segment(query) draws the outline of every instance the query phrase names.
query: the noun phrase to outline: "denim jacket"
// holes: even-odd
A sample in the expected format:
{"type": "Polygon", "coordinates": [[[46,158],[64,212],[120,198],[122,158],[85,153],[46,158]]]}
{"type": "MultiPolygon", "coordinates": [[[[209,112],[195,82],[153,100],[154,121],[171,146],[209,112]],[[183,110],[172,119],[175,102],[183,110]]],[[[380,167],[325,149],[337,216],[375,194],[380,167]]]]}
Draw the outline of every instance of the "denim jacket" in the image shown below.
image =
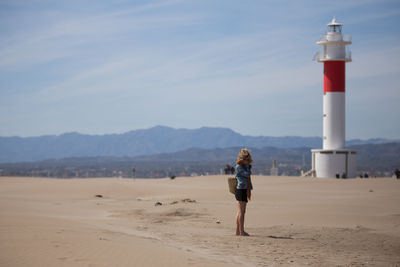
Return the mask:
{"type": "MultiPolygon", "coordinates": [[[[237,179],[238,183],[237,184],[237,189],[247,189],[248,187],[248,178],[250,178],[251,172],[250,173],[251,167],[251,165],[241,166],[243,165],[237,164],[236,163],[235,170],[235,175],[237,179]]],[[[252,184],[253,183],[250,183],[250,187],[251,191],[253,189],[252,184]]]]}

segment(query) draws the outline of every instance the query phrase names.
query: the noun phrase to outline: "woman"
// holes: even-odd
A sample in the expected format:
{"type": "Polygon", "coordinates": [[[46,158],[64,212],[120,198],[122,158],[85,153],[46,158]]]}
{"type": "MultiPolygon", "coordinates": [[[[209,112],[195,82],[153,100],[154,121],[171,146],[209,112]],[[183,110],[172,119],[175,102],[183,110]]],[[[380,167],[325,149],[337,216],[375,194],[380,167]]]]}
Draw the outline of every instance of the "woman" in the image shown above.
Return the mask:
{"type": "Polygon", "coordinates": [[[235,175],[238,183],[235,192],[235,197],[238,202],[238,210],[236,220],[236,235],[245,236],[249,236],[249,234],[244,231],[244,223],[247,201],[251,199],[251,195],[252,185],[250,177],[251,173],[251,167],[252,159],[249,149],[244,148],[239,152],[235,168],[235,175]]]}

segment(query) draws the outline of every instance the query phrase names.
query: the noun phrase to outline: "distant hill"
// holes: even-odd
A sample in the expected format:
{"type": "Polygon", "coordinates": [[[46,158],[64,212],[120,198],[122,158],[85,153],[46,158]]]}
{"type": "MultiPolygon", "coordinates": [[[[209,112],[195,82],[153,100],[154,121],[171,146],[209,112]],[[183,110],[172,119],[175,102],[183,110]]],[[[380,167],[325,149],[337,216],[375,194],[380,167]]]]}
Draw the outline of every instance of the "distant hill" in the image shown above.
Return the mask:
{"type": "MultiPolygon", "coordinates": [[[[354,145],[347,148],[357,150],[357,170],[370,172],[371,171],[390,172],[397,168],[400,168],[400,142],[394,143],[372,144],[354,145]]],[[[143,162],[214,162],[234,164],[238,152],[241,147],[232,147],[234,148],[212,149],[202,149],[194,148],[172,153],[168,153],[130,158],[133,162],[143,162]]],[[[307,169],[311,169],[311,153],[310,148],[283,148],[265,147],[263,148],[251,148],[253,158],[255,159],[254,166],[260,170],[266,167],[270,167],[273,159],[280,164],[307,169]]]]}
{"type": "MultiPolygon", "coordinates": [[[[76,133],[66,133],[58,136],[54,135],[35,137],[0,137],[0,162],[18,162],[39,161],[47,159],[57,159],[73,157],[102,157],[106,156],[117,157],[132,157],[140,155],[150,155],[164,153],[170,153],[192,148],[212,149],[217,148],[225,148],[238,146],[258,148],[266,147],[287,148],[296,148],[303,147],[320,148],[322,143],[321,138],[317,137],[299,137],[293,136],[279,137],[257,136],[245,136],[235,132],[227,128],[211,128],[205,127],[193,130],[185,129],[178,129],[162,126],[157,126],[152,128],[144,130],[136,130],[121,134],[95,135],[88,135],[76,133]]],[[[379,143],[383,143],[389,141],[384,139],[363,140],[350,140],[348,144],[379,143]]]]}
{"type": "Polygon", "coordinates": [[[392,171],[397,168],[400,168],[400,142],[394,143],[375,144],[361,145],[355,145],[350,147],[357,151],[357,169],[362,170],[381,170],[392,171]]]}
{"type": "MultiPolygon", "coordinates": [[[[199,148],[192,148],[178,152],[157,154],[156,155],[140,156],[129,158],[133,161],[138,162],[214,162],[234,164],[238,153],[242,147],[231,147],[229,148],[203,149],[199,148]]],[[[292,162],[298,165],[302,165],[303,155],[306,164],[311,162],[311,155],[310,148],[303,147],[301,148],[286,148],[264,147],[262,148],[250,148],[253,158],[257,160],[253,164],[258,165],[260,164],[270,166],[274,159],[282,163],[292,162]]]]}

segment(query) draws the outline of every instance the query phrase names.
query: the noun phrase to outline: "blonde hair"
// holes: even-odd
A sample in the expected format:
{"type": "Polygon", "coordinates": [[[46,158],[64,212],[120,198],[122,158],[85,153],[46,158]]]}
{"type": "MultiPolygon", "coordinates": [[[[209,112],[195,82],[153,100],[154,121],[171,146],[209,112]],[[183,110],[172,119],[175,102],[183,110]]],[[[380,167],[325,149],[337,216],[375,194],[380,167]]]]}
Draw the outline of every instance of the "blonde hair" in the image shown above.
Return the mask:
{"type": "Polygon", "coordinates": [[[238,154],[237,161],[243,162],[241,161],[247,160],[250,164],[253,160],[252,161],[252,157],[250,152],[251,151],[246,148],[242,148],[238,154]]]}

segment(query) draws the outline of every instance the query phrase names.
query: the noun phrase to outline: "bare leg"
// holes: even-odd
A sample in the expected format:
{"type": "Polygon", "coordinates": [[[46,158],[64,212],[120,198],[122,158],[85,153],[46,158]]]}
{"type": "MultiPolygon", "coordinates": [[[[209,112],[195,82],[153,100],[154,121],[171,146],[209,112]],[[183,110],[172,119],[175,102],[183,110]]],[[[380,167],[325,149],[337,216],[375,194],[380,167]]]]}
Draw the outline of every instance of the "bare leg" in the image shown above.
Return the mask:
{"type": "Polygon", "coordinates": [[[239,200],[238,202],[238,208],[236,218],[236,235],[240,235],[241,223],[241,208],[239,200]]]}
{"type": "Polygon", "coordinates": [[[237,217],[236,221],[237,221],[236,235],[246,236],[250,235],[244,231],[244,223],[246,208],[247,202],[239,201],[238,202],[238,208],[237,217]]]}
{"type": "Polygon", "coordinates": [[[236,234],[237,236],[240,235],[240,211],[238,207],[238,209],[236,219],[236,234]]]}

